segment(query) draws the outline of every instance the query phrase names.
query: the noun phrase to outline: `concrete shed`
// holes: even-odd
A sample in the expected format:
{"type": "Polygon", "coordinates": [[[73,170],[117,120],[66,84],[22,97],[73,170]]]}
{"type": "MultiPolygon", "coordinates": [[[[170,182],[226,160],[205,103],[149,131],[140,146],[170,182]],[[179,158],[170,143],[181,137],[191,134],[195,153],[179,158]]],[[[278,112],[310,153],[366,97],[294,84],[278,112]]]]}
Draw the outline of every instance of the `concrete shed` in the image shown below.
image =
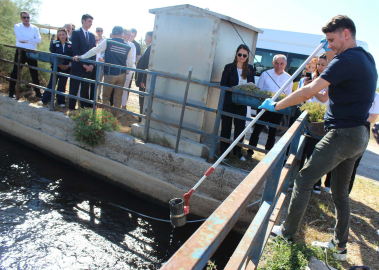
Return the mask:
{"type": "MultiPolygon", "coordinates": [[[[239,45],[243,43],[235,29],[236,28],[245,42],[254,54],[258,35],[264,31],[245,23],[221,14],[187,4],[148,10],[155,15],[154,31],[149,64],[149,71],[166,72],[187,77],[189,66],[193,67],[192,79],[202,80],[208,82],[220,82],[224,66],[234,60],[235,51],[239,45]]],[[[190,128],[211,133],[214,131],[215,114],[186,106],[183,125],[190,128]]],[[[191,84],[187,102],[214,108],[217,108],[220,91],[203,86],[191,84]]],[[[156,95],[160,95],[178,101],[183,101],[186,83],[164,78],[157,78],[155,90],[156,95]]],[[[171,102],[155,99],[153,105],[153,117],[168,121],[175,124],[179,124],[181,105],[171,102]]],[[[206,139],[200,135],[182,130],[182,136],[197,142],[202,142],[206,139]]],[[[151,122],[151,128],[165,132],[168,130],[159,123],[151,122]]],[[[149,91],[150,78],[148,78],[147,91],[149,91]]],[[[253,64],[253,56],[248,60],[253,64]]],[[[146,99],[144,109],[148,106],[146,99]]]]}

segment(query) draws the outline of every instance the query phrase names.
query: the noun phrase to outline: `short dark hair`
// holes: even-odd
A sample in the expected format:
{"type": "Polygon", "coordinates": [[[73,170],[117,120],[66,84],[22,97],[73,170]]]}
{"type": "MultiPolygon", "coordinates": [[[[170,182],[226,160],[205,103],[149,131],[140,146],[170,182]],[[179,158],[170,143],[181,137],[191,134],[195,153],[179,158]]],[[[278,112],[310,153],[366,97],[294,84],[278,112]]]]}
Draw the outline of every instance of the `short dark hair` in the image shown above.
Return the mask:
{"type": "Polygon", "coordinates": [[[334,17],[323,27],[322,26],[322,31],[324,34],[334,32],[341,32],[347,28],[350,32],[353,38],[355,39],[356,33],[356,28],[354,23],[348,16],[344,15],[338,15],[334,17]]]}
{"type": "Polygon", "coordinates": [[[31,15],[28,13],[30,12],[25,11],[21,11],[20,14],[20,16],[21,18],[23,13],[31,15]]]}
{"type": "Polygon", "coordinates": [[[152,37],[153,35],[153,31],[150,31],[145,34],[152,37]]]}
{"type": "Polygon", "coordinates": [[[82,22],[83,24],[83,20],[87,20],[89,18],[93,20],[94,18],[90,15],[88,14],[84,14],[82,17],[82,22]]]}
{"type": "Polygon", "coordinates": [[[135,34],[137,35],[137,30],[135,28],[131,28],[130,31],[135,34]]]}

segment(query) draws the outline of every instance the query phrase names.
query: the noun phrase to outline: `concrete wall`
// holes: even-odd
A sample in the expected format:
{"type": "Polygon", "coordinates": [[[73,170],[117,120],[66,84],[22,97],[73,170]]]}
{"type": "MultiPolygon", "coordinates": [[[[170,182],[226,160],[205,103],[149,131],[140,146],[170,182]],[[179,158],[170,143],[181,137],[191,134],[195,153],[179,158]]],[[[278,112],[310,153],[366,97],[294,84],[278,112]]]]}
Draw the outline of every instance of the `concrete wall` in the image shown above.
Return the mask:
{"type": "MultiPolygon", "coordinates": [[[[118,132],[106,133],[105,144],[93,148],[83,145],[75,140],[73,133],[74,122],[62,113],[52,112],[45,108],[38,107],[34,105],[0,96],[0,130],[4,133],[10,135],[39,149],[91,173],[121,185],[144,197],[150,198],[168,207],[168,201],[175,197],[182,197],[203,175],[210,165],[202,159],[182,154],[176,154],[173,150],[149,143],[145,143],[138,139],[118,132]]],[[[245,177],[246,173],[220,166],[216,170],[201,186],[192,197],[190,203],[190,213],[207,218],[245,177]]],[[[243,228],[252,218],[257,210],[257,205],[244,212],[238,227],[243,228]]],[[[260,190],[254,201],[261,197],[262,190],[260,190]]]]}

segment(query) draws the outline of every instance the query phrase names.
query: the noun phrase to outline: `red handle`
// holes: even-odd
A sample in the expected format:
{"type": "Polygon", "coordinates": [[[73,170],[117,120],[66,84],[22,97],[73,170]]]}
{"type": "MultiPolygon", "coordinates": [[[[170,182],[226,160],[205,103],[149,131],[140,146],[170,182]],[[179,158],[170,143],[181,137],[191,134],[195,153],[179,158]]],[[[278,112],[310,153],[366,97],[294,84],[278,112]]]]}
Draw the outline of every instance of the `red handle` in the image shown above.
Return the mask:
{"type": "Polygon", "coordinates": [[[194,190],[192,189],[187,193],[185,193],[183,197],[184,197],[185,203],[184,209],[186,216],[189,212],[189,200],[191,196],[194,192],[194,190]]]}

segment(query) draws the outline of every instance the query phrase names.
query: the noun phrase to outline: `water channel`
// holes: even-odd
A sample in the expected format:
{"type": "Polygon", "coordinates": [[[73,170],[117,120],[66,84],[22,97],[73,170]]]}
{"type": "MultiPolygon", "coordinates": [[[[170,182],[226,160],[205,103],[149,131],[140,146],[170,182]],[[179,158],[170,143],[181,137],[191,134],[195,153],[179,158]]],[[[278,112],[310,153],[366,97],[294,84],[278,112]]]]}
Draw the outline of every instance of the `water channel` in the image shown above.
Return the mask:
{"type": "MultiPolygon", "coordinates": [[[[170,223],[152,220],[121,209],[110,204],[116,204],[150,216],[167,220],[169,219],[169,210],[137,197],[121,188],[93,177],[24,145],[0,135],[0,269],[159,269],[196,230],[201,223],[192,223],[180,228],[173,228],[170,223]]],[[[240,234],[230,233],[212,259],[221,270],[225,265],[241,238],[240,234]]]]}

